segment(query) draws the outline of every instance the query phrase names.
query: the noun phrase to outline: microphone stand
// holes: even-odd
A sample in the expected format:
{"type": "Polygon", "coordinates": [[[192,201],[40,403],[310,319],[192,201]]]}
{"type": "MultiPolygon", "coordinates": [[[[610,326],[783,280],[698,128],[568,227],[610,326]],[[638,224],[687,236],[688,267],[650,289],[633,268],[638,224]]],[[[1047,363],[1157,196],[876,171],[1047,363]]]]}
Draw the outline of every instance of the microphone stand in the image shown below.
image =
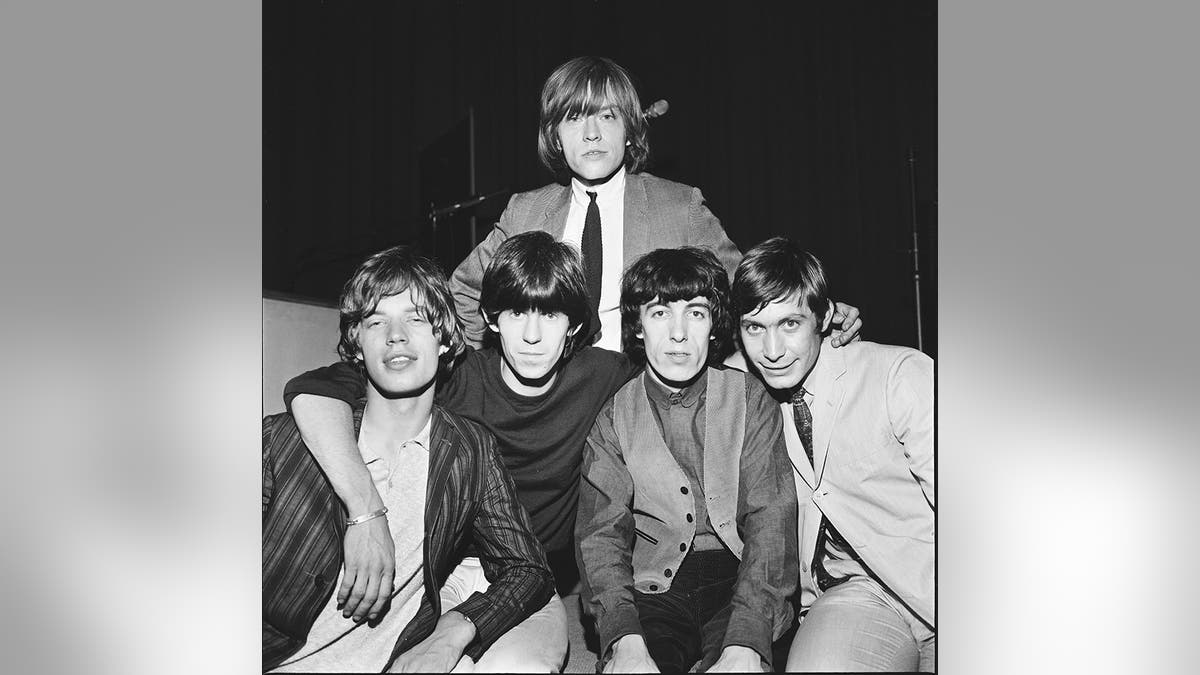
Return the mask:
{"type": "MultiPolygon", "coordinates": [[[[432,205],[428,217],[435,237],[436,237],[439,219],[456,214],[461,211],[475,206],[500,195],[509,194],[508,189],[502,189],[489,194],[477,196],[468,199],[464,201],[440,208],[432,205]]],[[[471,246],[476,245],[474,227],[472,226],[471,239],[472,239],[471,246]]]]}
{"type": "Polygon", "coordinates": [[[910,145],[907,159],[909,171],[910,211],[912,245],[913,280],[915,296],[917,339],[918,350],[923,351],[923,340],[920,283],[917,203],[915,164],[915,158],[913,149],[910,145]]]}

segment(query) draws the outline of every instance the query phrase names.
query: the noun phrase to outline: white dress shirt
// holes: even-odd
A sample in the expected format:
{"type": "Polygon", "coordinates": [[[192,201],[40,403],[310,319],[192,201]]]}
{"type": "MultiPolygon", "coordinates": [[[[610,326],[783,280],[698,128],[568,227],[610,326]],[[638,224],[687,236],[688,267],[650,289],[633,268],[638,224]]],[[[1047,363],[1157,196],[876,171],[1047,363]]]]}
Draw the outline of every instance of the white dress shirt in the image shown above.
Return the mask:
{"type": "Polygon", "coordinates": [[[574,177],[571,182],[572,195],[562,240],[579,249],[590,199],[586,192],[595,192],[600,215],[603,263],[601,293],[599,305],[600,333],[596,346],[615,351],[621,352],[620,281],[624,269],[623,250],[623,227],[625,180],[625,169],[623,165],[605,184],[587,187],[574,177]]]}

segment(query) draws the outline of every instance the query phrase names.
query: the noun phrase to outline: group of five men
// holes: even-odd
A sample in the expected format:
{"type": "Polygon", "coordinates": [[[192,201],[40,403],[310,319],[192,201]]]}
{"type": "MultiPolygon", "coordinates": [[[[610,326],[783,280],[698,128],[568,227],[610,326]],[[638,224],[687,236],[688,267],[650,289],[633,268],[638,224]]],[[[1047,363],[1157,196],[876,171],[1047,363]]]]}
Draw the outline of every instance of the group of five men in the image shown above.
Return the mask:
{"type": "Polygon", "coordinates": [[[609,672],[772,670],[772,645],[797,625],[785,666],[789,670],[934,669],[932,360],[915,350],[856,341],[858,310],[830,300],[821,263],[789,239],[771,238],[741,257],[695,189],[638,172],[648,152],[644,117],[627,73],[607,59],[580,58],[560,66],[543,87],[540,151],[549,168],[569,174],[568,183],[514,196],[493,232],[445,282],[434,265],[400,246],[371,256],[345,285],[340,310],[342,363],[295,377],[284,392],[290,412],[264,419],[264,671],[558,671],[567,659],[566,614],[560,597],[578,586],[601,643],[599,669],[609,672]]]}

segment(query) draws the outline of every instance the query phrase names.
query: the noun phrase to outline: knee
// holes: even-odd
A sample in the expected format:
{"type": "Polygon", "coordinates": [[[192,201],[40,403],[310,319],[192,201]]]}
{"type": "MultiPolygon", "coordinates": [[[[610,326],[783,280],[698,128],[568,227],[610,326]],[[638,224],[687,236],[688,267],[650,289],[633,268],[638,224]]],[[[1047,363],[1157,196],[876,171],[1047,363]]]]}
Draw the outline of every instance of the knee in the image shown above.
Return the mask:
{"type": "Polygon", "coordinates": [[[536,644],[527,642],[522,644],[510,643],[498,649],[494,647],[483,654],[474,666],[474,672],[481,673],[559,673],[565,664],[567,645],[540,643],[536,644]]]}

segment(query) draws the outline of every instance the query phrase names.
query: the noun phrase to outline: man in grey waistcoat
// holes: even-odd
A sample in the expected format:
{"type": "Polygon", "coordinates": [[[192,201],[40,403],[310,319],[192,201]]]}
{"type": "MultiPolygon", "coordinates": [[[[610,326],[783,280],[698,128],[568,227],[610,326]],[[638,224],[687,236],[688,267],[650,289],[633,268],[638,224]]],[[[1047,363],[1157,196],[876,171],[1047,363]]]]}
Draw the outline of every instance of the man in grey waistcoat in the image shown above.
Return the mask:
{"type": "Polygon", "coordinates": [[[696,665],[711,672],[771,670],[771,644],[787,629],[793,617],[787,598],[795,591],[797,576],[796,491],[792,480],[779,407],[756,377],[716,366],[732,347],[734,321],[729,312],[729,284],[724,270],[713,254],[700,248],[658,249],[637,260],[623,276],[621,298],[622,337],[625,353],[647,366],[605,405],[593,426],[585,448],[575,537],[587,611],[597,622],[603,672],[685,672],[696,665]]]}

